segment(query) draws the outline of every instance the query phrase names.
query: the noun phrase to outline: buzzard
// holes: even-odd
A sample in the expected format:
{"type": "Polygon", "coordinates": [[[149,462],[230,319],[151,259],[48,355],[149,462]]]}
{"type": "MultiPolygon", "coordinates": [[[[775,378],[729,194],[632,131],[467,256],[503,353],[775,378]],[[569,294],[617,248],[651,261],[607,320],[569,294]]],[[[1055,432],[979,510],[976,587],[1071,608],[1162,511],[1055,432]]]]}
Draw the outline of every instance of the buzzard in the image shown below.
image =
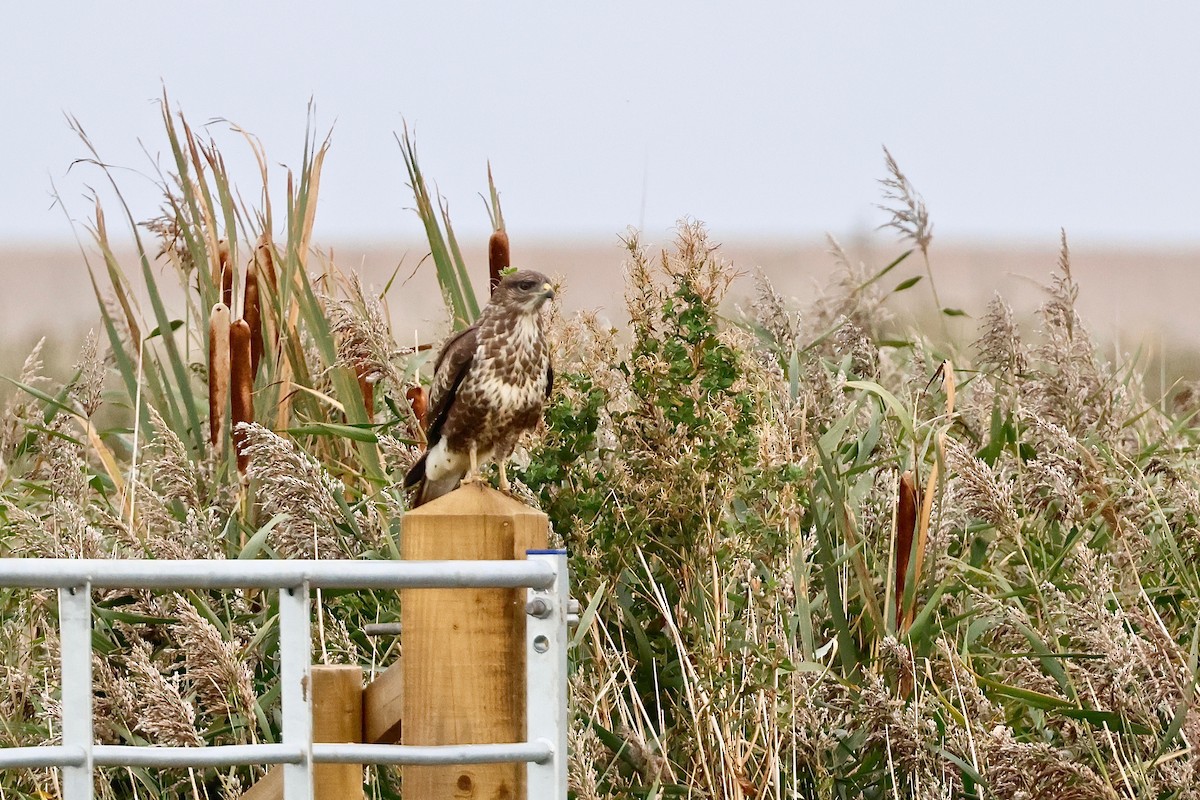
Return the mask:
{"type": "Polygon", "coordinates": [[[548,278],[540,272],[525,270],[508,275],[499,283],[477,321],[445,342],[436,360],[428,407],[427,450],[406,474],[404,488],[417,487],[414,507],[453,491],[460,484],[479,480],[479,463],[494,459],[499,467],[501,491],[510,490],[504,466],[521,434],[534,428],[540,420],[544,403],[552,389],[553,375],[548,344],[543,333],[540,308],[555,295],[548,278]]]}

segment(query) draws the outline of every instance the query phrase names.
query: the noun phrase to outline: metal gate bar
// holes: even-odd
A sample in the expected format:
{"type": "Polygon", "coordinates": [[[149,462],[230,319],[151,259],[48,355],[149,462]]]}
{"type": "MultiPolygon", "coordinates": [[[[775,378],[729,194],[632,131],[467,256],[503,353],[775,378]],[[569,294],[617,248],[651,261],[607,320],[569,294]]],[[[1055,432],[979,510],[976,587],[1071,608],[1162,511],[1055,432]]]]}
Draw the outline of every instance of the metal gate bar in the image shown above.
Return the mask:
{"type": "Polygon", "coordinates": [[[257,764],[283,764],[285,800],[311,800],[313,763],[412,764],[416,765],[527,762],[528,797],[543,800],[566,800],[567,656],[569,601],[565,550],[529,551],[527,561],[456,561],[204,560],[0,559],[0,587],[58,588],[62,677],[62,745],[0,748],[0,768],[62,768],[63,800],[92,800],[95,766],[200,767],[257,764]],[[421,588],[527,588],[527,742],[432,746],[353,744],[312,744],[311,699],[307,690],[311,669],[310,593],[313,588],[380,589],[421,588]],[[116,746],[95,744],[92,714],[91,590],[95,588],[178,589],[278,589],[282,720],[282,743],[201,747],[116,746]]]}
{"type": "Polygon", "coordinates": [[[94,588],[166,589],[213,589],[297,587],[306,582],[313,588],[382,589],[417,588],[549,588],[556,583],[557,568],[552,559],[531,559],[524,561],[384,561],[314,560],[157,560],[0,558],[0,586],[40,588],[74,588],[89,583],[94,588]]]}
{"type": "Polygon", "coordinates": [[[58,589],[62,681],[60,713],[63,746],[82,752],[83,758],[79,762],[62,768],[64,798],[71,800],[77,798],[91,800],[93,789],[93,706],[92,697],[91,586],[85,581],[81,585],[58,589]]]}

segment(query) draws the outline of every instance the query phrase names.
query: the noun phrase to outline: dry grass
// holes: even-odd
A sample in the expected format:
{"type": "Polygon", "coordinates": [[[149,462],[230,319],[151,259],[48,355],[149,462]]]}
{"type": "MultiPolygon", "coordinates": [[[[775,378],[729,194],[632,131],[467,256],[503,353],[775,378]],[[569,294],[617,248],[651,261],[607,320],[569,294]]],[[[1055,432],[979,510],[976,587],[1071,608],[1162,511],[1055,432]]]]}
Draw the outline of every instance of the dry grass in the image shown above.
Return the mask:
{"type": "MultiPolygon", "coordinates": [[[[1199,718],[1194,708],[1200,593],[1200,478],[1193,394],[1160,397],[1143,386],[1143,363],[1106,357],[1087,333],[1077,306],[1081,290],[1065,240],[1032,333],[1000,297],[980,309],[979,327],[920,301],[947,324],[928,336],[901,301],[919,273],[933,285],[932,227],[920,196],[889,154],[886,164],[894,224],[924,258],[918,274],[900,257],[856,259],[834,242],[830,280],[808,305],[797,307],[761,271],[745,289],[702,225],[686,220],[665,250],[628,235],[624,257],[627,330],[588,314],[553,314],[557,384],[543,429],[520,449],[514,474],[519,493],[542,506],[571,552],[575,589],[588,611],[572,646],[570,779],[576,797],[794,798],[799,797],[1197,798],[1199,718]],[[730,290],[754,295],[745,314],[725,316],[730,290]]],[[[272,228],[272,209],[244,209],[214,145],[169,113],[166,133],[178,175],[163,175],[164,216],[131,232],[150,237],[133,261],[120,260],[99,208],[91,229],[103,341],[92,340],[66,377],[49,378],[36,348],[26,362],[0,432],[0,554],[131,558],[395,557],[406,499],[395,484],[420,445],[420,369],[429,352],[398,345],[392,330],[416,327],[380,293],[311,248],[323,146],[311,139],[288,186],[284,229],[272,228]],[[228,368],[222,365],[222,306],[233,303],[239,273],[244,294],[228,368]],[[141,302],[129,286],[135,271],[149,287],[141,302]],[[158,289],[160,274],[178,278],[177,294],[158,289]],[[222,422],[227,368],[231,429],[222,422]]],[[[97,592],[96,721],[105,742],[244,743],[276,737],[274,615],[257,594],[97,592]]],[[[0,745],[52,742],[57,727],[55,614],[50,594],[0,590],[0,630],[11,644],[0,658],[0,745]]],[[[321,657],[379,666],[361,625],[397,617],[394,593],[323,598],[321,657]]],[[[229,797],[260,773],[247,768],[180,775],[110,771],[99,784],[102,797],[229,797]]],[[[452,233],[422,184],[416,191],[449,300],[440,326],[461,324],[473,305],[452,233]]],[[[11,798],[55,796],[55,780],[43,772],[4,772],[0,792],[11,798]]],[[[393,775],[382,769],[371,779],[372,798],[398,798],[393,775]]],[[[411,178],[420,182],[411,142],[404,141],[411,178]]]]}

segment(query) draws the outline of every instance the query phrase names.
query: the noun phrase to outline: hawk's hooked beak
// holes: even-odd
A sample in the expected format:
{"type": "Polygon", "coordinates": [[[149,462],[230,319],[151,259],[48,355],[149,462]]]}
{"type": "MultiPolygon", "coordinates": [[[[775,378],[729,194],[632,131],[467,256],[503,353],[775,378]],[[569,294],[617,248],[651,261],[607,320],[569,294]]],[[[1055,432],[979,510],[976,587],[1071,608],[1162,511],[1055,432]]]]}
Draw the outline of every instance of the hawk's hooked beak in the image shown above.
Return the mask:
{"type": "Polygon", "coordinates": [[[548,300],[554,299],[556,295],[552,287],[549,283],[545,283],[543,286],[542,296],[548,300]]]}

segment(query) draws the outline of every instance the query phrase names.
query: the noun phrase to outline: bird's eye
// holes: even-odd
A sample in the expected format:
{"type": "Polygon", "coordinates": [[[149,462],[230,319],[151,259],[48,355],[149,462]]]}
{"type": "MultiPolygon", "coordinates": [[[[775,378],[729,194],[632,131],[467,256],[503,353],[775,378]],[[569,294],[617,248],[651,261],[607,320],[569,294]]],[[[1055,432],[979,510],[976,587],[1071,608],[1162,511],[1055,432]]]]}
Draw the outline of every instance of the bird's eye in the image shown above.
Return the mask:
{"type": "Polygon", "coordinates": [[[518,283],[518,288],[523,291],[529,291],[533,289],[536,285],[536,281],[530,280],[525,280],[518,283]]]}

